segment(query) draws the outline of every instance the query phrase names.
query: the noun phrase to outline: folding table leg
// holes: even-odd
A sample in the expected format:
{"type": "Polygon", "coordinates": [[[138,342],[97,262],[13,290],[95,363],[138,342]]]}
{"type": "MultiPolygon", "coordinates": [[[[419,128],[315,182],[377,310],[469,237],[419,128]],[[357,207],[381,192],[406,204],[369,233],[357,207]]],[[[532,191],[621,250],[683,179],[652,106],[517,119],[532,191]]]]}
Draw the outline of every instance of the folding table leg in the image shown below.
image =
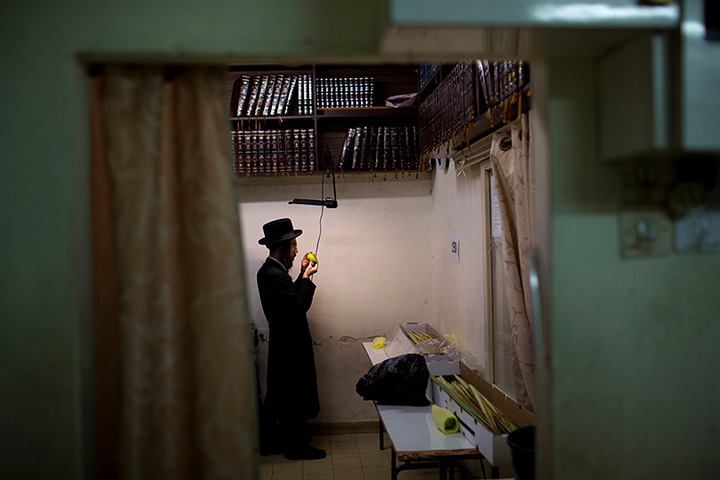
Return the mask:
{"type": "Polygon", "coordinates": [[[393,446],[391,453],[391,480],[397,480],[398,475],[399,471],[397,467],[395,450],[393,446]]]}
{"type": "Polygon", "coordinates": [[[384,431],[383,424],[381,420],[379,420],[379,449],[382,450],[384,449],[384,431]]]}

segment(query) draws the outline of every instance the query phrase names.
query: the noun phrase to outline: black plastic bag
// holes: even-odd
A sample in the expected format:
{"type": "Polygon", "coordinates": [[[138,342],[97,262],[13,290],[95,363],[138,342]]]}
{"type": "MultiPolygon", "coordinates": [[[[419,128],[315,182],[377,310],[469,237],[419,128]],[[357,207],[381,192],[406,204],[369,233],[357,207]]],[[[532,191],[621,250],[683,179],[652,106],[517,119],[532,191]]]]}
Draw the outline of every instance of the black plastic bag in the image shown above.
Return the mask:
{"type": "Polygon", "coordinates": [[[372,367],[367,374],[360,378],[356,385],[356,392],[366,400],[375,400],[378,404],[397,405],[425,406],[431,404],[426,396],[429,374],[424,357],[419,354],[407,354],[388,359],[372,367]]]}

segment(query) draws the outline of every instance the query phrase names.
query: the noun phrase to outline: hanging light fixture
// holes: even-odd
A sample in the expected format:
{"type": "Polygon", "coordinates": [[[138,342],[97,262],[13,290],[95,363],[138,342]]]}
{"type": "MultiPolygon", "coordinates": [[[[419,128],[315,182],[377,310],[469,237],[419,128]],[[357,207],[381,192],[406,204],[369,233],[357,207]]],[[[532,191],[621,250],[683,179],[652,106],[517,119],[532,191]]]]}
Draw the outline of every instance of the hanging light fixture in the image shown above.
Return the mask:
{"type": "MultiPolygon", "coordinates": [[[[333,162],[331,153],[328,146],[326,146],[326,150],[324,155],[325,173],[328,177],[332,177],[333,191],[333,198],[327,197],[319,199],[300,199],[296,198],[289,202],[289,204],[318,206],[330,208],[337,208],[338,206],[336,192],[334,162],[333,162]]],[[[321,194],[322,198],[324,194],[324,180],[323,178],[321,194]]]]}

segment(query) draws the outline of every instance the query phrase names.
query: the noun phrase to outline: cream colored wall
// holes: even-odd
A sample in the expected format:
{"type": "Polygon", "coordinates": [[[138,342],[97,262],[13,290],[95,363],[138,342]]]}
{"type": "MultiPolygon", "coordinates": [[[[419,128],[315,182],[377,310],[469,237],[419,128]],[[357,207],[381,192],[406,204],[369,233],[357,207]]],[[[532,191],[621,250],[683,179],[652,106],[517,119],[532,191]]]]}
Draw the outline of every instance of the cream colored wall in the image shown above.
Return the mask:
{"type": "MultiPolygon", "coordinates": [[[[314,279],[317,289],[308,317],[314,341],[321,407],[318,422],[329,423],[377,420],[377,413],[370,402],[365,402],[355,391],[355,383],[371,366],[361,343],[389,333],[396,324],[410,321],[429,322],[432,315],[432,256],[430,244],[432,198],[430,179],[402,181],[376,179],[369,184],[370,177],[365,176],[354,181],[337,180],[338,209],[324,209],[322,231],[318,253],[320,268],[314,279]]],[[[264,186],[238,186],[238,198],[250,311],[259,328],[267,328],[257,292],[255,273],[267,256],[268,250],[257,242],[262,236],[262,225],[275,218],[288,217],[304,232],[298,239],[299,255],[315,250],[319,229],[320,207],[287,204],[293,198],[320,198],[320,182],[305,184],[286,179],[276,186],[263,182],[264,186]]],[[[263,373],[265,350],[263,346],[259,356],[263,373]]],[[[299,270],[299,257],[291,272],[295,278],[299,270]]]]}
{"type": "Polygon", "coordinates": [[[560,60],[547,63],[546,92],[535,91],[544,98],[552,187],[549,222],[551,243],[548,271],[547,300],[551,366],[547,390],[552,433],[551,445],[544,446],[539,458],[542,463],[550,460],[555,479],[600,478],[659,478],[716,477],[720,469],[720,418],[717,413],[720,397],[717,367],[720,363],[718,305],[720,254],[669,254],[662,256],[623,260],[619,253],[618,215],[621,205],[621,187],[624,178],[617,165],[600,161],[597,151],[599,132],[597,122],[597,63],[589,60],[560,60]],[[552,454],[545,457],[545,447],[552,447],[552,454]]]}

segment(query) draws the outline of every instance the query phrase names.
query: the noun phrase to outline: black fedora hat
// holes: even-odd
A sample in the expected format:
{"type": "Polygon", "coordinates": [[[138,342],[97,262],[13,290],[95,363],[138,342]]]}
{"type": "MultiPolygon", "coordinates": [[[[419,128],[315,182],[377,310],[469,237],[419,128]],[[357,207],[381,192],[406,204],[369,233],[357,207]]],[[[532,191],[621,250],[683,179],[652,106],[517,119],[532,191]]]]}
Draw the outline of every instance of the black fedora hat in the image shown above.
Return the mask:
{"type": "Polygon", "coordinates": [[[262,245],[268,245],[278,243],[298,237],[302,234],[302,230],[293,228],[292,221],[288,218],[282,218],[270,222],[263,225],[263,231],[266,236],[257,242],[262,245]]]}

